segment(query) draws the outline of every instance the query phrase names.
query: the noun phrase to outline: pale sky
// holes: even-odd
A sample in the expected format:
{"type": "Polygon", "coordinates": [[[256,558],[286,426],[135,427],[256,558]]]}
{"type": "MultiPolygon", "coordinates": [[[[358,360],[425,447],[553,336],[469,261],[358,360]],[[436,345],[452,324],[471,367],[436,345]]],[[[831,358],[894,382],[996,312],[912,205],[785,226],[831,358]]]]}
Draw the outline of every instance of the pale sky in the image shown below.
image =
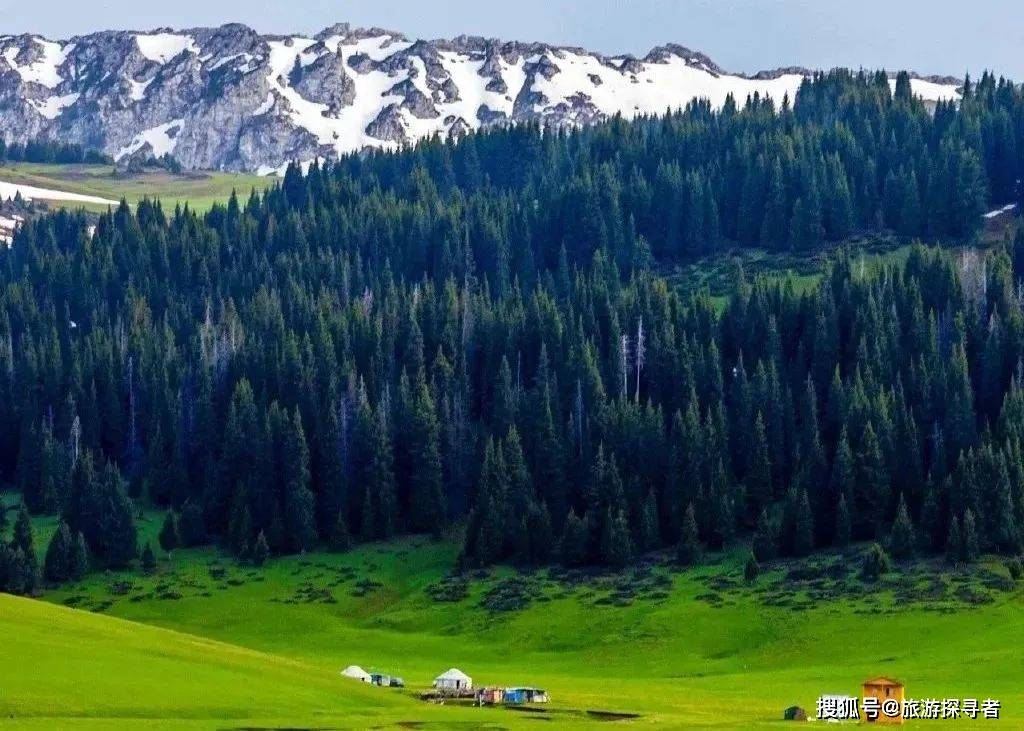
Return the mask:
{"type": "Polygon", "coordinates": [[[0,0],[0,33],[33,32],[57,39],[107,28],[149,29],[162,26],[185,27],[240,21],[266,33],[311,33],[337,21],[394,29],[411,37],[432,38],[465,34],[583,46],[599,52],[643,54],[655,45],[673,41],[705,53],[727,70],[748,72],[790,65],[824,68],[838,66],[916,70],[928,74],[977,75],[985,68],[1024,81],[1024,0],[651,0],[345,0],[332,2],[313,0],[60,0],[0,0]]]}

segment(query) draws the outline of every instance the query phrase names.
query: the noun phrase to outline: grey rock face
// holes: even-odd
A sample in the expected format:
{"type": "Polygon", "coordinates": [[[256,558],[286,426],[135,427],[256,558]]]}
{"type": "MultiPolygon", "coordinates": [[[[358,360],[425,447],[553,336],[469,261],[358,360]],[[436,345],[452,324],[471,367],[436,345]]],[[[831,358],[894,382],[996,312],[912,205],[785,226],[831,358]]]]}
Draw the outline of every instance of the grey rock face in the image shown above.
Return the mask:
{"type": "Polygon", "coordinates": [[[367,134],[379,140],[387,142],[400,143],[406,139],[406,132],[400,114],[399,105],[391,104],[383,110],[367,127],[367,134]]]}
{"type": "Polygon", "coordinates": [[[438,117],[439,113],[432,101],[431,98],[415,87],[409,80],[392,88],[392,91],[400,90],[404,100],[401,106],[406,109],[414,116],[419,119],[430,119],[438,117]]]}
{"type": "Polygon", "coordinates": [[[508,116],[504,111],[491,109],[485,105],[479,105],[476,116],[481,125],[488,126],[494,124],[508,121],[508,116]]]}
{"type": "Polygon", "coordinates": [[[453,138],[457,138],[469,133],[472,129],[467,121],[461,117],[451,117],[446,120],[446,122],[449,126],[449,136],[453,138]]]}
{"type": "MultiPolygon", "coordinates": [[[[438,40],[411,40],[397,32],[338,23],[311,37],[263,35],[241,24],[180,30],[106,31],[59,41],[30,35],[0,35],[0,135],[11,142],[46,137],[97,148],[127,162],[141,156],[171,154],[186,168],[270,172],[292,161],[336,156],[370,147],[397,147],[429,135],[456,136],[481,127],[533,120],[552,126],[589,124],[618,113],[628,117],[682,107],[700,93],[719,106],[732,93],[740,104],[749,93],[794,97],[800,82],[809,72],[795,67],[748,77],[727,74],[705,55],[678,45],[659,46],[640,60],[632,56],[607,57],[583,49],[464,36],[438,40]]],[[[955,80],[929,76],[928,94],[955,93],[955,80]]]]}
{"type": "Polygon", "coordinates": [[[336,114],[344,107],[351,106],[355,98],[356,90],[354,81],[346,70],[342,56],[338,52],[322,54],[308,66],[302,67],[297,80],[292,81],[292,87],[307,99],[315,99],[327,104],[332,114],[336,114]]]}

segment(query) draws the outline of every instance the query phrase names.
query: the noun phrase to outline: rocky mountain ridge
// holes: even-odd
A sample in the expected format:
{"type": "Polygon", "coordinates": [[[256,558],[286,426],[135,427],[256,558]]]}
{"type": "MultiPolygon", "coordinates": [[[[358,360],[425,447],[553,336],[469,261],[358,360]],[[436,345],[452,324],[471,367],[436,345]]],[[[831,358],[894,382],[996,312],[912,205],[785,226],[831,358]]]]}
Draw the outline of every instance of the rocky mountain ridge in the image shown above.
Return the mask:
{"type": "MultiPolygon", "coordinates": [[[[730,93],[741,103],[750,94],[792,97],[809,70],[793,67],[747,76],[727,73],[705,55],[676,44],[659,46],[643,57],[602,55],[579,48],[463,36],[431,41],[411,39],[393,30],[356,28],[342,22],[313,36],[263,35],[241,24],[183,30],[103,31],[58,42],[32,35],[0,36],[0,136],[17,143],[43,136],[102,150],[118,158],[171,154],[186,168],[268,172],[279,170],[290,161],[334,156],[367,148],[397,147],[431,135],[452,136],[487,125],[533,120],[556,125],[587,124],[620,112],[625,118],[681,107],[694,98],[706,98],[719,107],[730,93]]],[[[931,101],[956,96],[956,79],[914,78],[914,92],[931,101]]]]}

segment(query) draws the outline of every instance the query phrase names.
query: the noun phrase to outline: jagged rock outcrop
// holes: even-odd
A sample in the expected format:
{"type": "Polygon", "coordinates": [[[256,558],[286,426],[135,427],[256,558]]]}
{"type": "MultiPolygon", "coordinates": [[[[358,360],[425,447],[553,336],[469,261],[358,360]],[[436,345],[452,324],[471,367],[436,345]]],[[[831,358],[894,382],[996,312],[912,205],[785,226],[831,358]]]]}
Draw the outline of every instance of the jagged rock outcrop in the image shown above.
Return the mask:
{"type": "MultiPolygon", "coordinates": [[[[618,113],[628,117],[682,107],[696,97],[705,97],[718,107],[731,93],[739,103],[754,92],[776,98],[793,97],[807,71],[796,67],[748,76],[728,74],[703,54],[675,44],[659,46],[641,59],[628,55],[610,57],[575,48],[465,36],[431,41],[410,39],[394,31],[338,23],[311,37],[260,34],[241,24],[183,30],[105,31],[60,41],[29,35],[0,35],[0,136],[17,143],[43,136],[100,149],[119,159],[172,154],[184,167],[271,172],[292,161],[331,157],[370,147],[396,147],[430,135],[455,136],[483,126],[535,120],[547,125],[587,125],[618,113]]],[[[955,79],[914,76],[914,91],[931,100],[955,96],[955,79]]]]}
{"type": "Polygon", "coordinates": [[[307,66],[299,66],[295,78],[291,79],[292,86],[299,94],[308,99],[315,99],[327,105],[332,116],[336,116],[345,107],[351,106],[355,101],[356,88],[350,72],[346,71],[342,51],[328,52],[319,56],[307,66]]]}

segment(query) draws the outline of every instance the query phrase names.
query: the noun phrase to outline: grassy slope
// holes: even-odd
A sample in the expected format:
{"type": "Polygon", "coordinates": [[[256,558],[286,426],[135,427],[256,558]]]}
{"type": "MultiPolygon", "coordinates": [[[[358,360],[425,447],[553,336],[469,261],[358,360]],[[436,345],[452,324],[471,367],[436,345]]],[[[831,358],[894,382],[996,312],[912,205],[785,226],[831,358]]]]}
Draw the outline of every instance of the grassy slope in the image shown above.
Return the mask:
{"type": "MultiPolygon", "coordinates": [[[[748,282],[760,276],[787,283],[799,294],[808,292],[817,286],[826,267],[838,253],[836,246],[830,246],[816,253],[771,252],[761,249],[738,249],[725,254],[710,255],[685,264],[666,267],[661,273],[673,285],[684,293],[707,289],[716,307],[724,310],[740,266],[748,282]]],[[[845,252],[853,256],[855,266],[862,266],[869,271],[885,265],[903,263],[909,255],[913,245],[891,235],[860,235],[844,242],[845,252]]],[[[984,231],[970,248],[978,246],[985,248],[1011,240],[1019,225],[1014,220],[1003,234],[984,231]]],[[[948,246],[952,255],[956,255],[963,246],[948,246]]]]}
{"type": "Polygon", "coordinates": [[[333,727],[363,728],[401,718],[408,712],[429,719],[443,709],[429,708],[396,694],[341,680],[334,674],[295,660],[282,658],[189,635],[0,594],[0,633],[3,637],[0,707],[4,725],[31,728],[67,728],[90,724],[97,728],[209,728],[285,724],[329,725],[333,727]]]}
{"type": "MultiPolygon", "coordinates": [[[[454,603],[435,603],[423,590],[443,576],[454,561],[455,545],[406,540],[392,545],[367,547],[344,556],[321,555],[275,560],[259,573],[237,567],[213,550],[176,551],[155,576],[93,575],[80,584],[48,593],[47,598],[272,654],[253,656],[294,669],[324,691],[337,711],[350,702],[334,699],[337,670],[352,662],[404,676],[414,692],[447,666],[458,665],[481,683],[541,685],[552,691],[560,727],[595,725],[584,713],[587,708],[641,713],[631,726],[655,727],[746,728],[777,725],[783,708],[795,702],[812,711],[820,693],[857,693],[859,680],[881,672],[906,679],[910,697],[995,697],[1003,702],[1002,728],[1024,728],[1024,663],[1017,646],[1024,633],[1024,592],[997,593],[993,603],[982,606],[904,605],[889,593],[871,601],[827,600],[803,609],[767,606],[756,591],[735,592],[717,606],[702,600],[709,576],[740,573],[738,558],[676,576],[668,598],[623,606],[595,605],[593,589],[546,590],[548,600],[515,613],[491,614],[479,606],[485,585],[474,585],[468,598],[454,603]],[[362,579],[381,583],[365,592],[353,591],[362,579]]],[[[266,690],[251,684],[244,672],[206,677],[197,692],[182,692],[179,708],[140,691],[135,705],[118,700],[116,684],[81,701],[80,712],[105,728],[109,708],[118,708],[128,727],[143,726],[143,715],[159,728],[174,718],[208,716],[232,720],[250,714],[287,726],[330,725],[315,688],[295,693],[283,678],[266,690]],[[203,706],[209,688],[216,688],[217,705],[203,706]],[[259,702],[231,701],[256,693],[259,702]]],[[[376,724],[431,720],[444,727],[496,723],[504,727],[536,726],[523,717],[501,711],[437,709],[382,690],[412,705],[373,709],[376,724]]],[[[73,665],[59,664],[68,655],[59,633],[52,642],[0,644],[0,657],[39,657],[46,668],[51,707],[81,697],[73,665]]],[[[111,643],[113,678],[125,666],[131,678],[157,679],[164,668],[119,659],[121,639],[111,643]]],[[[39,704],[29,695],[0,696],[0,712],[22,714],[39,704]]],[[[0,687],[18,687],[18,664],[0,663],[0,687]]],[[[26,635],[0,603],[0,635],[26,635]]],[[[141,523],[140,536],[154,544],[160,516],[150,512],[141,523]]],[[[911,728],[964,728],[987,723],[920,721],[911,728]]],[[[90,679],[107,653],[105,640],[89,641],[79,649],[103,646],[101,660],[87,659],[90,679]]],[[[350,698],[362,714],[381,700],[378,694],[350,698]]],[[[47,620],[62,629],[67,616],[74,633],[82,613],[65,613],[47,620]]],[[[35,524],[41,547],[53,532],[53,519],[35,524]]],[[[818,278],[815,272],[790,271],[801,288],[818,278]]],[[[167,671],[169,683],[180,676],[194,677],[187,663],[167,671]]],[[[905,246],[880,255],[880,259],[906,256],[905,246]]],[[[370,723],[342,713],[357,728],[370,723]]],[[[758,584],[779,580],[779,572],[758,584]]],[[[37,726],[53,727],[45,718],[37,726]]]]}
{"type": "MultiPolygon", "coordinates": [[[[262,573],[240,568],[208,551],[178,551],[153,578],[128,577],[134,584],[123,596],[110,591],[117,576],[93,576],[78,586],[51,593],[48,598],[293,658],[327,675],[352,662],[404,676],[411,689],[427,686],[433,676],[452,665],[465,669],[480,684],[536,684],[551,690],[563,725],[588,725],[585,709],[636,712],[639,726],[744,728],[775,724],[784,707],[796,702],[812,712],[819,693],[855,693],[862,678],[882,672],[906,679],[911,697],[996,697],[1004,702],[1003,727],[1024,728],[1024,663],[1014,643],[1024,632],[1024,597],[1019,590],[996,594],[996,602],[980,607],[957,606],[955,613],[942,613],[939,606],[902,606],[890,595],[859,601],[841,599],[819,602],[805,610],[769,606],[752,590],[735,591],[717,607],[697,598],[707,592],[707,576],[738,575],[739,559],[728,556],[722,564],[677,575],[666,600],[639,600],[628,606],[595,605],[593,588],[546,588],[547,599],[518,612],[491,614],[479,606],[482,590],[495,580],[475,583],[468,598],[456,603],[433,602],[423,590],[451,567],[455,546],[408,540],[394,545],[369,547],[343,556],[322,555],[275,560],[262,573]],[[362,596],[353,589],[366,580],[381,582],[362,596]],[[316,590],[313,602],[297,591],[306,584],[316,590]],[[211,578],[210,562],[227,570],[221,578],[211,578]],[[170,588],[183,598],[159,598],[170,588]]],[[[498,717],[503,725],[517,724],[520,717],[505,713],[498,717]]],[[[947,728],[943,722],[927,721],[926,728],[947,728]]]]}
{"type": "MultiPolygon", "coordinates": [[[[208,210],[214,202],[226,200],[234,188],[242,196],[247,196],[251,188],[262,189],[272,184],[275,179],[271,177],[214,172],[190,173],[174,175],[161,171],[151,171],[130,175],[114,175],[110,166],[74,165],[58,165],[23,163],[0,164],[0,180],[8,182],[96,196],[114,200],[125,198],[132,204],[145,197],[159,197],[167,210],[172,210],[176,204],[187,204],[200,211],[208,210]]],[[[103,211],[106,207],[101,205],[85,204],[88,210],[103,211]]],[[[77,208],[84,204],[68,201],[67,206],[77,208]]],[[[62,205],[61,201],[51,201],[48,205],[62,205]]]]}

